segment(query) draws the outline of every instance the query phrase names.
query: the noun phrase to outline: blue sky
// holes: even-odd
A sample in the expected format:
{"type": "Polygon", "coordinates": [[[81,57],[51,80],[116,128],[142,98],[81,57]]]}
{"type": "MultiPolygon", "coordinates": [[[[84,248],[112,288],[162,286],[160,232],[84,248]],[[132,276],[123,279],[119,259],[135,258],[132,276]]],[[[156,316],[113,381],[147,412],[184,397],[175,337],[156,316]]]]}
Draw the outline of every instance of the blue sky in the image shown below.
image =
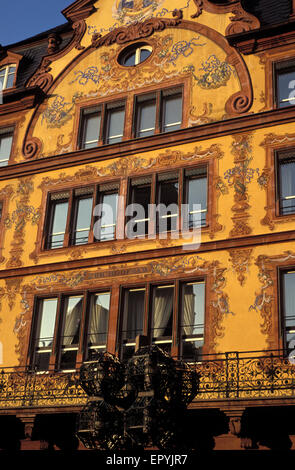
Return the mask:
{"type": "Polygon", "coordinates": [[[0,17],[0,44],[4,46],[18,42],[52,28],[61,24],[66,23],[66,18],[61,14],[61,10],[73,3],[74,0],[9,0],[7,1],[1,0],[0,17]]]}

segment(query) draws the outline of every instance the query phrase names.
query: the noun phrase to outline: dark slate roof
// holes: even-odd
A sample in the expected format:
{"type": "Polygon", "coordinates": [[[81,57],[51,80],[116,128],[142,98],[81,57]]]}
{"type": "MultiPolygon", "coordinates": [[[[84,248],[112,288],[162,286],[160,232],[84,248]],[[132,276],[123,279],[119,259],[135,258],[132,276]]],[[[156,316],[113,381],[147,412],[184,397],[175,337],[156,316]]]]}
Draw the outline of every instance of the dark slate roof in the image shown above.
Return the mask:
{"type": "Polygon", "coordinates": [[[276,24],[283,23],[287,21],[292,11],[292,0],[242,0],[242,4],[245,10],[254,15],[260,20],[261,26],[267,26],[276,24]]]}
{"type": "Polygon", "coordinates": [[[62,40],[59,49],[63,49],[70,41],[72,37],[70,33],[72,30],[70,23],[66,23],[46,31],[35,36],[14,44],[6,46],[5,48],[23,56],[20,62],[17,77],[17,81],[16,85],[20,87],[24,86],[29,79],[35,72],[40,64],[42,59],[47,53],[48,42],[47,39],[50,33],[55,33],[59,34],[62,40]]]}

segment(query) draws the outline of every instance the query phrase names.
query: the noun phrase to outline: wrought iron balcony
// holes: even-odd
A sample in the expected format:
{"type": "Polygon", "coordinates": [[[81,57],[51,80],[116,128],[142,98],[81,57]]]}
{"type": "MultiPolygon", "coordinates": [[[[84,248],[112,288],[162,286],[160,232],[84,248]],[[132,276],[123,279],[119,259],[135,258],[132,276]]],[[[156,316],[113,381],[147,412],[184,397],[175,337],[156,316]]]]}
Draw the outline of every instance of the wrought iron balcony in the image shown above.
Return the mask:
{"type": "MultiPolygon", "coordinates": [[[[244,399],[259,398],[263,399],[274,398],[295,398],[295,365],[285,351],[254,351],[250,352],[231,352],[220,354],[201,356],[197,362],[188,362],[189,366],[199,374],[199,391],[194,401],[215,400],[244,399]]],[[[79,385],[79,370],[72,372],[38,372],[18,367],[0,369],[0,409],[34,407],[82,406],[86,404],[88,397],[79,385]]],[[[181,368],[181,361],[177,364],[181,368]]]]}

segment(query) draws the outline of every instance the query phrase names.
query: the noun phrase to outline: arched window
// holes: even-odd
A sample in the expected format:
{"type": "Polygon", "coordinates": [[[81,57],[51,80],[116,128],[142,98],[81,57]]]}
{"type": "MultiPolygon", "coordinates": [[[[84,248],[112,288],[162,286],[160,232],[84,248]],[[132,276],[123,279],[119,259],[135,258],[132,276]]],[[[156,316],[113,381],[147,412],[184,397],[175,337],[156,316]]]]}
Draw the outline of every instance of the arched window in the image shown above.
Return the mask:
{"type": "Polygon", "coordinates": [[[137,44],[131,47],[132,48],[129,47],[122,52],[119,57],[119,63],[124,66],[134,66],[138,65],[143,62],[151,55],[152,51],[152,47],[146,44],[137,44]]]}
{"type": "Polygon", "coordinates": [[[4,90],[13,87],[14,83],[16,70],[16,65],[14,64],[10,64],[12,65],[7,65],[1,68],[0,69],[0,90],[4,90]]]}

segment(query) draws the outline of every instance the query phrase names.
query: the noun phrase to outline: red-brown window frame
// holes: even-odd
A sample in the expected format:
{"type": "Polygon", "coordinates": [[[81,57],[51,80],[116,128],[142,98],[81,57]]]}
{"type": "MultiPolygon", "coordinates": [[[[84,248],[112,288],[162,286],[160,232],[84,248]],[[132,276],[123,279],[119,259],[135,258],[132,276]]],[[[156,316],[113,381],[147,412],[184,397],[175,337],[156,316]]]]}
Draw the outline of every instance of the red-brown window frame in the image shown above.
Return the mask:
{"type": "MultiPolygon", "coordinates": [[[[144,96],[146,94],[155,93],[158,100],[157,110],[158,122],[156,120],[156,128],[154,134],[146,138],[151,139],[155,136],[161,133],[160,122],[160,97],[162,93],[170,89],[182,89],[182,122],[180,129],[186,128],[188,124],[189,94],[189,77],[186,77],[181,80],[171,80],[161,87],[153,85],[144,87],[139,90],[133,90],[128,93],[121,93],[113,95],[108,98],[104,97],[96,100],[79,101],[76,108],[76,112],[74,120],[74,130],[73,141],[76,143],[75,150],[86,151],[90,149],[81,149],[81,142],[83,123],[83,111],[86,110],[94,109],[100,106],[106,106],[113,103],[125,101],[125,116],[123,136],[122,141],[126,141],[132,139],[136,139],[134,126],[135,118],[135,107],[136,97],[144,96]]],[[[106,145],[113,145],[111,144],[105,144],[103,135],[100,133],[100,139],[97,146],[106,145]]],[[[104,119],[101,119],[101,132],[105,126],[104,119]]],[[[164,134],[170,134],[170,131],[164,134]]],[[[142,137],[138,137],[137,139],[142,139],[142,137]]]]}
{"type": "Polygon", "coordinates": [[[208,337],[209,311],[208,304],[210,296],[208,279],[208,275],[206,274],[184,277],[180,277],[176,279],[172,279],[168,278],[164,281],[160,280],[155,281],[141,282],[129,284],[122,284],[120,287],[119,304],[118,321],[117,325],[116,354],[121,358],[122,350],[122,328],[124,313],[124,292],[130,289],[137,288],[145,288],[145,300],[143,326],[143,330],[142,334],[147,338],[148,344],[151,344],[151,331],[152,313],[153,289],[158,286],[174,284],[173,314],[172,323],[172,333],[171,356],[178,358],[181,356],[181,325],[180,323],[182,308],[180,304],[181,300],[181,286],[188,282],[204,282],[205,286],[204,313],[204,350],[208,349],[208,337]]]}
{"type": "Polygon", "coordinates": [[[76,361],[76,369],[79,369],[82,364],[86,359],[87,349],[87,334],[89,326],[90,303],[91,295],[102,293],[109,292],[110,296],[110,306],[108,324],[108,329],[106,341],[106,350],[108,350],[108,344],[110,328],[110,323],[112,303],[112,286],[108,285],[107,286],[89,289],[71,290],[60,292],[51,292],[47,295],[35,295],[34,300],[32,324],[29,341],[27,359],[27,367],[33,367],[35,351],[34,343],[40,322],[40,304],[42,300],[52,298],[57,298],[57,309],[52,347],[52,351],[50,357],[48,371],[53,371],[60,370],[59,364],[60,364],[61,347],[60,343],[61,339],[61,331],[63,331],[64,321],[65,317],[64,312],[64,302],[67,297],[75,296],[79,296],[83,297],[83,304],[79,336],[79,340],[76,361]]]}

